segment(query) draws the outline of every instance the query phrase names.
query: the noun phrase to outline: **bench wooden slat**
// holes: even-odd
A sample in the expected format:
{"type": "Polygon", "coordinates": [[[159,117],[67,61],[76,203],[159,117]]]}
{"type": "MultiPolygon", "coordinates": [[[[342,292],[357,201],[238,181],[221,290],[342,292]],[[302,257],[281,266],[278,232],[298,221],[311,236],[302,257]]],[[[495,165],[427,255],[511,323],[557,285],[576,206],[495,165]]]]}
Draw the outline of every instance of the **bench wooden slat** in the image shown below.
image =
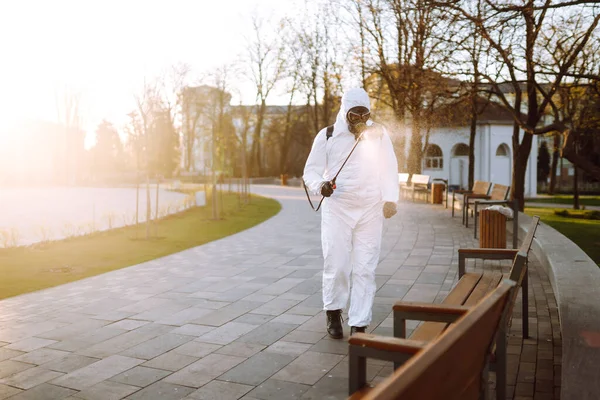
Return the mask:
{"type": "Polygon", "coordinates": [[[376,349],[393,352],[399,352],[409,354],[414,354],[423,349],[428,344],[425,342],[420,342],[410,339],[403,339],[386,336],[375,335],[364,333],[356,333],[349,338],[349,344],[353,345],[370,347],[376,349]]]}
{"type": "Polygon", "coordinates": [[[452,315],[462,315],[468,311],[468,308],[463,306],[448,304],[437,304],[414,302],[397,302],[393,307],[393,311],[399,311],[421,313],[449,314],[452,315]]]}
{"type": "Polygon", "coordinates": [[[505,255],[511,259],[517,254],[519,250],[515,249],[509,249],[487,248],[459,248],[458,253],[461,254],[474,255],[479,254],[483,255],[496,254],[500,254],[505,255]]]}
{"type": "Polygon", "coordinates": [[[478,303],[482,299],[490,292],[494,290],[498,285],[502,278],[502,274],[498,272],[494,272],[490,273],[485,273],[480,280],[465,303],[464,306],[472,306],[478,303]]]}
{"type": "Polygon", "coordinates": [[[491,182],[481,181],[475,181],[472,189],[472,193],[475,194],[482,194],[487,195],[492,184],[491,182]]]}
{"type": "Polygon", "coordinates": [[[474,400],[478,398],[479,390],[482,385],[482,372],[490,346],[493,341],[504,311],[509,293],[515,286],[514,282],[508,281],[500,285],[467,314],[454,324],[439,338],[425,349],[415,355],[389,377],[379,384],[362,398],[372,400],[405,399],[410,400],[425,399],[474,400]]]}
{"type": "Polygon", "coordinates": [[[365,386],[361,389],[350,396],[347,400],[359,400],[364,398],[373,388],[373,387],[366,385],[368,386],[365,386]]]}
{"type": "MultiPolygon", "coordinates": [[[[483,273],[468,273],[461,278],[455,287],[442,302],[442,304],[457,305],[463,305],[469,297],[479,281],[482,277],[483,273]]],[[[447,323],[431,322],[425,322],[415,329],[410,337],[411,340],[424,341],[432,340],[444,331],[448,324],[447,323]]]]}
{"type": "Polygon", "coordinates": [[[490,197],[491,200],[505,200],[509,194],[510,188],[509,186],[497,184],[494,184],[490,197]]]}

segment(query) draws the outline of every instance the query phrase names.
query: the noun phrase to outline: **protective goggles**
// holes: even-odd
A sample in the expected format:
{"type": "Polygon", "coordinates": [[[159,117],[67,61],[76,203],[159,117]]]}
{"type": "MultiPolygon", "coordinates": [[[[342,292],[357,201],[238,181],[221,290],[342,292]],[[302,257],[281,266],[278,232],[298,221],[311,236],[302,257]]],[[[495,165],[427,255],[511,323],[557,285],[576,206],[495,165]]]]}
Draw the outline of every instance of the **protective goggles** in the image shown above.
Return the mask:
{"type": "Polygon", "coordinates": [[[366,123],[370,118],[370,112],[368,111],[364,113],[358,113],[351,111],[349,111],[347,115],[348,122],[352,124],[356,124],[357,123],[362,122],[366,123]]]}

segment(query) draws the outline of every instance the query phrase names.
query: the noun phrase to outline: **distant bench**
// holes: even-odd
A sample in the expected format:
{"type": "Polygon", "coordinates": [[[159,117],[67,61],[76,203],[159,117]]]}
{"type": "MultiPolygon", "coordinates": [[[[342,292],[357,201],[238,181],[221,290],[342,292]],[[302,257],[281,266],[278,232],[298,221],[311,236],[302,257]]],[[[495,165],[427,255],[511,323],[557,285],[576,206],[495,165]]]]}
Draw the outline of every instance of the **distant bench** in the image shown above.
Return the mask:
{"type": "Polygon", "coordinates": [[[414,202],[416,193],[426,193],[426,201],[428,201],[429,192],[428,183],[429,185],[430,176],[417,174],[412,174],[410,179],[410,183],[400,186],[401,193],[408,192],[412,193],[412,201],[414,202]]]}

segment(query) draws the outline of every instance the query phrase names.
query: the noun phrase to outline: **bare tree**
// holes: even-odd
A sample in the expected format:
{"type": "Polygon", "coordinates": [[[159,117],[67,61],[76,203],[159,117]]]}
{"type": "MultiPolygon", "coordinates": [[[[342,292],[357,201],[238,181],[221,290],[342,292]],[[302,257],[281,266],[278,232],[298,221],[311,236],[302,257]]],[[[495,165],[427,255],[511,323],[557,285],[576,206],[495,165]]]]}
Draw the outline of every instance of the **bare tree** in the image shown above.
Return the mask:
{"type": "MultiPolygon", "coordinates": [[[[257,118],[253,134],[252,147],[252,161],[250,165],[250,175],[256,174],[262,176],[262,133],[267,107],[266,103],[275,86],[280,80],[284,72],[285,66],[284,52],[285,48],[283,43],[280,39],[280,32],[268,31],[266,21],[256,15],[252,16],[253,38],[249,40],[248,51],[248,60],[250,76],[256,90],[257,118]]],[[[276,26],[281,31],[284,27],[283,21],[276,26]]]]}
{"type": "Polygon", "coordinates": [[[524,194],[526,170],[534,135],[558,131],[565,135],[563,154],[568,160],[600,178],[600,168],[594,168],[575,154],[573,140],[556,101],[557,92],[566,79],[573,75],[572,67],[589,41],[600,20],[600,8],[596,1],[568,1],[554,2],[547,0],[506,1],[499,4],[491,0],[485,0],[486,18],[480,18],[467,10],[467,1],[436,1],[432,4],[457,11],[476,25],[478,34],[485,38],[497,61],[496,70],[501,70],[506,83],[499,82],[486,72],[482,72],[482,77],[490,86],[494,94],[512,113],[515,121],[513,133],[513,161],[512,198],[518,200],[522,211],[524,204],[524,194]],[[554,30],[551,42],[545,34],[551,26],[562,27],[554,30]],[[545,123],[544,118],[549,112],[553,118],[552,123],[545,123]],[[525,132],[521,139],[521,130],[525,132]]]}
{"type": "Polygon", "coordinates": [[[59,153],[55,165],[60,166],[56,178],[61,182],[73,184],[78,181],[80,166],[79,164],[84,147],[84,138],[85,134],[81,128],[82,117],[81,114],[81,93],[66,86],[61,93],[55,90],[55,103],[57,115],[57,122],[62,125],[64,132],[63,151],[59,153]]]}
{"type": "MultiPolygon", "coordinates": [[[[446,45],[445,34],[451,25],[454,15],[447,10],[435,7],[423,0],[351,0],[359,16],[358,32],[366,32],[371,50],[369,56],[376,60],[373,70],[376,75],[369,78],[373,80],[369,85],[371,95],[393,110],[397,122],[404,124],[410,117],[411,133],[407,163],[409,172],[420,173],[422,156],[428,144],[428,137],[438,107],[446,103],[454,85],[449,79],[443,78],[439,72],[448,59],[450,49],[446,45]]],[[[364,59],[361,64],[366,65],[364,59]]]]}

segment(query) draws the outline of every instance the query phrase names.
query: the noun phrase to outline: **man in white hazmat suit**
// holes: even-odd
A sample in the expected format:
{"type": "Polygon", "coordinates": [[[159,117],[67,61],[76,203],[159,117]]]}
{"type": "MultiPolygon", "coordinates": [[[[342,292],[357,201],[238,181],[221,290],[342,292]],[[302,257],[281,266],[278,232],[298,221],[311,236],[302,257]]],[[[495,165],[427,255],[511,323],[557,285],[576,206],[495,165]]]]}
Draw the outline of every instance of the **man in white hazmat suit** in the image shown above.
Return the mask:
{"type": "Polygon", "coordinates": [[[351,89],[343,95],[341,107],[332,131],[324,128],[317,134],[305,167],[303,176],[305,184],[310,191],[325,196],[322,209],[321,236],[324,260],[323,283],[323,301],[327,316],[327,331],[330,336],[338,339],[343,337],[342,310],[346,306],[350,296],[350,303],[348,324],[351,328],[351,333],[364,332],[372,317],[372,307],[376,289],[375,270],[379,260],[384,217],[389,218],[396,214],[396,206],[399,196],[398,173],[397,161],[390,138],[384,127],[370,121],[370,99],[364,89],[351,89]],[[336,179],[332,181],[359,138],[357,146],[336,179]]]}

